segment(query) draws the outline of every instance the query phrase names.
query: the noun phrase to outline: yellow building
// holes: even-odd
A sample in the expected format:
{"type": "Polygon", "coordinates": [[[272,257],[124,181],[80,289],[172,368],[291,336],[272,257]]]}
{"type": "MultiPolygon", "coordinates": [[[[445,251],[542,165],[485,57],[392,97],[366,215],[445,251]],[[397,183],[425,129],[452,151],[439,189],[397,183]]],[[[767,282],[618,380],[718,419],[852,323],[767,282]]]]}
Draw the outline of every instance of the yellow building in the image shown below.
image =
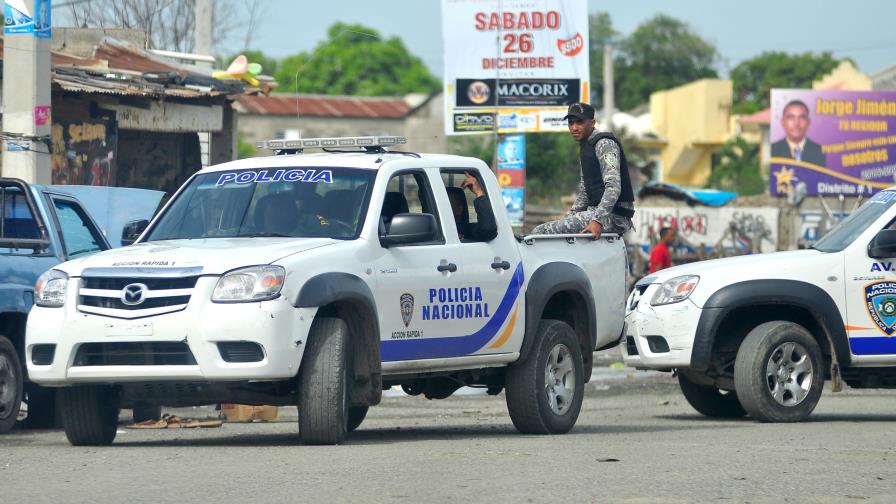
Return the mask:
{"type": "Polygon", "coordinates": [[[712,152],[732,136],[731,106],[733,93],[731,80],[703,79],[670,89],[653,93],[650,98],[650,113],[654,131],[667,142],[660,151],[658,167],[659,180],[663,182],[695,187],[704,187],[710,175],[712,166],[712,152]]]}

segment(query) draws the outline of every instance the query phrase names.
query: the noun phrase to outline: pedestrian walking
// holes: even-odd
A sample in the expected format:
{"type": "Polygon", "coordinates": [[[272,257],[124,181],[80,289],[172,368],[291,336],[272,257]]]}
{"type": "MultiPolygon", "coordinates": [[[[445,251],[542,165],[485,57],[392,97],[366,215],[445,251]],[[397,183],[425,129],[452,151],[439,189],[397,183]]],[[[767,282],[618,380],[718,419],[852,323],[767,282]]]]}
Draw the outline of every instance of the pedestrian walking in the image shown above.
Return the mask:
{"type": "Polygon", "coordinates": [[[665,269],[671,266],[671,253],[668,247],[674,243],[677,233],[676,228],[666,227],[660,228],[660,238],[651,252],[649,262],[649,272],[652,273],[665,269]]]}

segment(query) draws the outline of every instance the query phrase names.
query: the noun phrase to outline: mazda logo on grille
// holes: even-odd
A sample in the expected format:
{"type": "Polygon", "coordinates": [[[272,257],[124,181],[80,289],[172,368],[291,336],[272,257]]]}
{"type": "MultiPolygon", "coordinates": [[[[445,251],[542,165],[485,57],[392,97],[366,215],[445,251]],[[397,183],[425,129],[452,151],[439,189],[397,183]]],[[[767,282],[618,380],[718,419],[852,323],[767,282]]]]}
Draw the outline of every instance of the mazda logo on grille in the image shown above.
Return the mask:
{"type": "Polygon", "coordinates": [[[133,306],[141,304],[145,300],[148,288],[145,284],[137,283],[127,285],[122,289],[121,300],[125,305],[133,306]]]}

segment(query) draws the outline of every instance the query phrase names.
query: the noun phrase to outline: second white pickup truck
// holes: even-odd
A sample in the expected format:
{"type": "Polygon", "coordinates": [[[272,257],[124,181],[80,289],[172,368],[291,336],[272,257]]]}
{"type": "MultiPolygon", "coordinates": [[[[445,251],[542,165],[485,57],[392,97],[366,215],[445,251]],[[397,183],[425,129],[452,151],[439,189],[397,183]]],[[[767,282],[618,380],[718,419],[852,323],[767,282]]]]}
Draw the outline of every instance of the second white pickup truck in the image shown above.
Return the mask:
{"type": "Polygon", "coordinates": [[[74,445],[108,445],[115,437],[119,408],[137,404],[181,406],[228,402],[298,406],[300,438],[307,443],[336,444],[363,421],[369,407],[380,402],[383,389],[399,385],[408,393],[434,399],[448,397],[461,386],[484,387],[493,395],[504,390],[512,422],[523,433],[564,433],[575,425],[591,370],[593,350],[616,345],[623,330],[625,250],[616,235],[594,241],[579,236],[515,237],[507,217],[496,178],[484,163],[474,158],[385,151],[384,145],[403,143],[399,136],[265,142],[278,155],[216,165],[193,175],[145,228],[134,246],[60,264],[39,279],[27,328],[27,366],[32,381],[60,388],[62,415],[68,439],[74,445]],[[490,204],[498,234],[486,242],[463,239],[485,206],[490,204]],[[466,208],[453,210],[449,193],[458,191],[467,174],[475,176],[485,193],[484,203],[467,193],[466,208]],[[326,153],[302,154],[305,149],[324,147],[326,153]]]}

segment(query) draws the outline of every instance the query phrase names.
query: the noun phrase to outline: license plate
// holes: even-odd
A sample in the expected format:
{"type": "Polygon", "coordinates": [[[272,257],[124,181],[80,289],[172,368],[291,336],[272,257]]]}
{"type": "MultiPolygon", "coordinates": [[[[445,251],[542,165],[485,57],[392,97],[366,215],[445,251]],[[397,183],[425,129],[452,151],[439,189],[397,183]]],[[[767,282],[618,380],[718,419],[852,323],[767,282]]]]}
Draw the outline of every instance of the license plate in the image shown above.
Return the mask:
{"type": "Polygon", "coordinates": [[[130,324],[105,324],[105,336],[151,336],[153,333],[153,325],[150,321],[146,323],[130,324]]]}

